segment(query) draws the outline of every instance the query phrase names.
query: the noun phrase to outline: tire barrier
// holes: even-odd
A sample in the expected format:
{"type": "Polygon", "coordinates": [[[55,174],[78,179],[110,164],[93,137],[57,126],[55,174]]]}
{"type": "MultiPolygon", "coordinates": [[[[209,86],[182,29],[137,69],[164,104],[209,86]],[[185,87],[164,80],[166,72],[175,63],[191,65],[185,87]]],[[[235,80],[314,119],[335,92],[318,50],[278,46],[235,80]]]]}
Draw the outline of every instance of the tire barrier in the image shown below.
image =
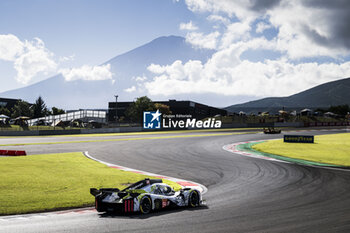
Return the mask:
{"type": "Polygon", "coordinates": [[[26,152],[25,151],[17,150],[0,150],[0,155],[9,156],[26,156],[26,152]]]}

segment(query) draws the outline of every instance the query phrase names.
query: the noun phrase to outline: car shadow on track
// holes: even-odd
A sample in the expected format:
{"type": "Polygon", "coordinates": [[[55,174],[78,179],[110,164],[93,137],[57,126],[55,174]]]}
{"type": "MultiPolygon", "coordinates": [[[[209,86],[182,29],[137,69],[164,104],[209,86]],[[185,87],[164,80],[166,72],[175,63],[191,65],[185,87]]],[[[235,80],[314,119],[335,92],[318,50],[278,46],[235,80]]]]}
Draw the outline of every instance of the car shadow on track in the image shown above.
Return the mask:
{"type": "Polygon", "coordinates": [[[115,212],[111,213],[99,213],[100,218],[107,218],[130,219],[147,219],[152,217],[165,215],[167,214],[183,212],[190,211],[199,211],[209,209],[209,207],[205,205],[206,206],[202,206],[193,208],[173,208],[164,210],[154,211],[148,214],[141,214],[140,212],[128,213],[126,213],[128,214],[115,212]]]}

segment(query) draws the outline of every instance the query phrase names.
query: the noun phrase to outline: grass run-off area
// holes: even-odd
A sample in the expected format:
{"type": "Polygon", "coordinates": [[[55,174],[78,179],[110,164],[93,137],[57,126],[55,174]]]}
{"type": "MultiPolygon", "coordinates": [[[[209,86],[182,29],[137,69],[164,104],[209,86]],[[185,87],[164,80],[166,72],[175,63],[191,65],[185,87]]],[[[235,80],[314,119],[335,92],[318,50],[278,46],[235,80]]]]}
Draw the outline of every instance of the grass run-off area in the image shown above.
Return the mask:
{"type": "MultiPolygon", "coordinates": [[[[46,211],[64,209],[74,207],[92,206],[94,203],[94,198],[89,192],[91,187],[100,188],[108,188],[115,187],[120,189],[126,187],[127,184],[133,183],[148,177],[143,175],[135,173],[123,171],[113,168],[87,158],[81,152],[71,153],[34,155],[17,157],[0,157],[0,215],[16,214],[46,211]]],[[[171,181],[163,180],[175,189],[181,188],[179,185],[171,181]]]]}
{"type": "Polygon", "coordinates": [[[258,151],[262,151],[263,152],[290,158],[309,161],[333,165],[350,166],[350,133],[344,133],[340,134],[325,135],[315,136],[314,144],[308,143],[284,143],[283,139],[279,140],[272,140],[262,143],[254,145],[252,148],[258,151]]]}

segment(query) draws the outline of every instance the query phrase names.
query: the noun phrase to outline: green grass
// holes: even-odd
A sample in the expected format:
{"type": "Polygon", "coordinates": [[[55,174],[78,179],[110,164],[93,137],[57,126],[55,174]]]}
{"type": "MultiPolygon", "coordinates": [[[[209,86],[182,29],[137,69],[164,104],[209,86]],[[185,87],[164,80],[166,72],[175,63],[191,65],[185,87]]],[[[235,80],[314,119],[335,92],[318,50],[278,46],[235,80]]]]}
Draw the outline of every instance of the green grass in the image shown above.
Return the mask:
{"type": "Polygon", "coordinates": [[[285,157],[286,157],[327,164],[343,166],[350,166],[350,133],[342,133],[344,134],[323,135],[319,136],[315,136],[315,143],[311,144],[307,143],[284,143],[283,139],[279,140],[273,140],[258,144],[254,145],[252,148],[256,150],[285,157]]]}
{"type": "MultiPolygon", "coordinates": [[[[74,153],[50,154],[18,157],[0,157],[0,215],[18,214],[56,210],[77,207],[92,206],[94,202],[94,197],[88,192],[91,187],[99,188],[106,187],[112,187],[123,188],[127,184],[136,182],[147,177],[136,173],[121,171],[107,166],[87,158],[80,152],[74,153]]],[[[170,181],[162,180],[178,190],[182,186],[170,181]]]]}

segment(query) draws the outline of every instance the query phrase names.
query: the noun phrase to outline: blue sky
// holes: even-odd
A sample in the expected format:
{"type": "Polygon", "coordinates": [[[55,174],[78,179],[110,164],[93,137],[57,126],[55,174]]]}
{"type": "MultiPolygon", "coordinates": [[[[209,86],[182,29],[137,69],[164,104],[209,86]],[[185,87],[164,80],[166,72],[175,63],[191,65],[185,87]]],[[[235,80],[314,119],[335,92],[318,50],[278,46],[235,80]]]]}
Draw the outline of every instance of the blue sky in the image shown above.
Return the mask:
{"type": "Polygon", "coordinates": [[[46,46],[59,55],[63,56],[74,53],[82,59],[86,59],[86,55],[90,55],[93,62],[103,62],[111,57],[134,48],[160,36],[172,34],[185,34],[178,30],[178,26],[181,22],[189,20],[194,14],[183,5],[179,3],[175,4],[171,1],[157,0],[141,1],[143,0],[124,0],[120,1],[112,0],[61,0],[57,1],[49,0],[24,0],[20,1],[16,0],[0,1],[0,30],[1,34],[13,34],[23,40],[25,39],[30,40],[35,37],[39,37],[44,41],[46,46]]]}
{"type": "MultiPolygon", "coordinates": [[[[37,37],[45,43],[45,47],[58,57],[68,57],[74,55],[74,59],[63,65],[73,67],[86,64],[95,65],[101,64],[115,56],[144,44],[160,36],[169,35],[186,35],[183,31],[179,30],[179,23],[197,17],[187,8],[183,2],[175,3],[171,0],[121,0],[61,0],[57,1],[49,0],[1,0],[0,5],[0,35],[13,34],[22,41],[26,40],[30,41],[37,37]]],[[[0,92],[25,85],[15,81],[16,72],[11,62],[0,60],[0,71],[3,83],[0,87],[0,92]]],[[[38,74],[29,82],[29,84],[44,78],[48,75],[38,74]]]]}
{"type": "Polygon", "coordinates": [[[152,64],[147,68],[153,75],[146,77],[134,78],[140,82],[130,87],[126,91],[152,96],[158,99],[169,99],[179,94],[188,95],[205,95],[225,97],[233,99],[237,96],[249,96],[249,99],[270,96],[287,96],[326,82],[350,77],[350,1],[338,0],[290,0],[220,0],[83,0],[60,1],[46,0],[1,0],[0,5],[0,65],[1,81],[0,92],[28,85],[44,79],[61,72],[67,81],[81,79],[90,81],[111,79],[119,81],[110,71],[110,65],[98,66],[111,58],[135,48],[161,36],[178,35],[185,37],[187,42],[197,49],[213,49],[217,51],[208,62],[190,61],[183,63],[179,61],[163,66],[152,64]]]}

